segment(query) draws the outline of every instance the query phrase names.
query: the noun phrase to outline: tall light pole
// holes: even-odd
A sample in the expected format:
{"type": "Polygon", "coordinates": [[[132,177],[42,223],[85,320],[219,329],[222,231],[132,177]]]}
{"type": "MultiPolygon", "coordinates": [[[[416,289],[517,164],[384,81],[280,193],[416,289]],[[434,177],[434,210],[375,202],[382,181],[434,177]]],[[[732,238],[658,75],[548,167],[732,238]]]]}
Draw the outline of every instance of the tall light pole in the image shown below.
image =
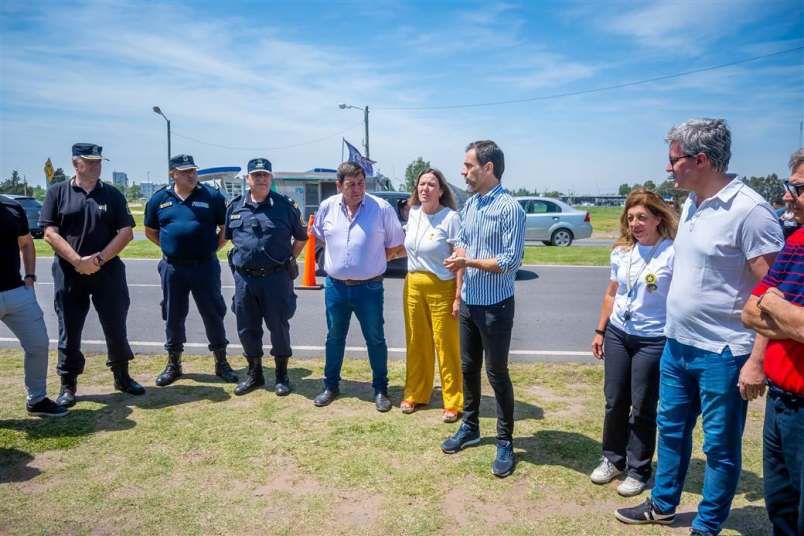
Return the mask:
{"type": "Polygon", "coordinates": [[[161,110],[159,106],[153,106],[153,112],[161,116],[166,120],[167,128],[167,144],[168,166],[168,176],[169,178],[170,170],[171,146],[171,138],[170,121],[164,114],[161,110]]]}
{"type": "Polygon", "coordinates": [[[365,155],[366,159],[370,159],[369,144],[369,106],[362,107],[344,104],[340,104],[339,107],[341,109],[356,109],[364,111],[365,142],[364,140],[365,155]]]}

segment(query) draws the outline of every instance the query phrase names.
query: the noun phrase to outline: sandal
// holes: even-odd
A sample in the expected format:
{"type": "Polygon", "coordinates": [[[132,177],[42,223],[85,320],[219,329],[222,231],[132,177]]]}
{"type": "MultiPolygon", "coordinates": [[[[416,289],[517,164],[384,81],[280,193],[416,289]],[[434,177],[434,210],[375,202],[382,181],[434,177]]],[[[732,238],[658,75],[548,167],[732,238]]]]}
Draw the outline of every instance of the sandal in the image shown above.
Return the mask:
{"type": "Polygon", "coordinates": [[[448,423],[453,423],[457,421],[459,415],[457,411],[451,410],[444,410],[442,417],[443,422],[448,423]]]}
{"type": "Polygon", "coordinates": [[[414,402],[409,400],[403,400],[400,405],[400,408],[403,414],[410,414],[414,412],[416,408],[416,406],[414,402]]]}

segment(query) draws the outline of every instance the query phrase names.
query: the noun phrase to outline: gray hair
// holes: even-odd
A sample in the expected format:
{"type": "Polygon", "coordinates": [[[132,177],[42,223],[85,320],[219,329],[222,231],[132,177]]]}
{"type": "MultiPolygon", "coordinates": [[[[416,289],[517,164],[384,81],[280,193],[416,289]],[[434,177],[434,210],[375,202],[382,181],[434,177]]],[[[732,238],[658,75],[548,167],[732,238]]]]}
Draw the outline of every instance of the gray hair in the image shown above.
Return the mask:
{"type": "Polygon", "coordinates": [[[672,128],[665,138],[668,143],[677,142],[684,154],[695,155],[702,153],[707,156],[714,170],[723,173],[728,169],[728,165],[731,155],[730,149],[731,139],[730,131],[724,119],[694,118],[672,128]]]}
{"type": "Polygon", "coordinates": [[[791,155],[791,156],[788,164],[790,168],[791,173],[795,173],[799,166],[804,165],[804,148],[800,148],[791,155]]]}

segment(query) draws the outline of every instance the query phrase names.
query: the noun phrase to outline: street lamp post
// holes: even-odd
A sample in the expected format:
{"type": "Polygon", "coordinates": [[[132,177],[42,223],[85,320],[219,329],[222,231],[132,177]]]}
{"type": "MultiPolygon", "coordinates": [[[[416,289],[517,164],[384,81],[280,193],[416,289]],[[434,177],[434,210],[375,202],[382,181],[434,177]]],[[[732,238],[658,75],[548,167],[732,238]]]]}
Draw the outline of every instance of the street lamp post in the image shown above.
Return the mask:
{"type": "Polygon", "coordinates": [[[364,143],[365,153],[365,157],[370,160],[369,143],[369,106],[362,107],[344,104],[340,104],[339,107],[341,109],[356,109],[364,111],[364,117],[365,139],[364,143]]]}
{"type": "Polygon", "coordinates": [[[159,106],[153,106],[152,111],[161,116],[166,120],[167,128],[167,144],[168,166],[168,177],[170,170],[171,146],[171,132],[170,121],[164,114],[161,110],[159,106]]]}

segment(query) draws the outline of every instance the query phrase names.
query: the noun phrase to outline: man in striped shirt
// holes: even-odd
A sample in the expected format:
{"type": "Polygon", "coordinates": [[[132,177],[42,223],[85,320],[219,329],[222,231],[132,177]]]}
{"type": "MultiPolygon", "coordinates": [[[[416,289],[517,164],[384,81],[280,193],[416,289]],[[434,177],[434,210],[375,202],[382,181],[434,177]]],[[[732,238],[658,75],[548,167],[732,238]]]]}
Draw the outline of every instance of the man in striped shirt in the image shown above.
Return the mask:
{"type": "Polygon", "coordinates": [[[508,355],[514,315],[514,281],[516,272],[522,262],[526,216],[520,205],[500,185],[504,169],[504,153],[493,141],[484,140],[468,144],[462,172],[470,191],[476,193],[467,202],[462,212],[462,225],[453,255],[445,260],[445,266],[452,271],[465,269],[461,292],[460,331],[464,397],[463,421],[458,431],[442,444],[442,450],[450,455],[480,441],[479,414],[481,395],[481,370],[485,351],[487,377],[495,393],[497,408],[497,452],[492,468],[493,474],[502,478],[512,473],[515,463],[512,444],[514,420],[514,395],[508,369],[508,355]]]}
{"type": "MultiPolygon", "coordinates": [[[[764,356],[763,369],[767,377],[768,397],[765,407],[763,469],[765,504],[776,535],[804,535],[804,227],[799,227],[787,240],[786,244],[768,273],[756,287],[743,309],[742,318],[745,325],[769,339],[764,356]]],[[[799,149],[790,159],[791,177],[785,183],[784,203],[799,224],[804,223],[804,149],[799,149]]]]}

